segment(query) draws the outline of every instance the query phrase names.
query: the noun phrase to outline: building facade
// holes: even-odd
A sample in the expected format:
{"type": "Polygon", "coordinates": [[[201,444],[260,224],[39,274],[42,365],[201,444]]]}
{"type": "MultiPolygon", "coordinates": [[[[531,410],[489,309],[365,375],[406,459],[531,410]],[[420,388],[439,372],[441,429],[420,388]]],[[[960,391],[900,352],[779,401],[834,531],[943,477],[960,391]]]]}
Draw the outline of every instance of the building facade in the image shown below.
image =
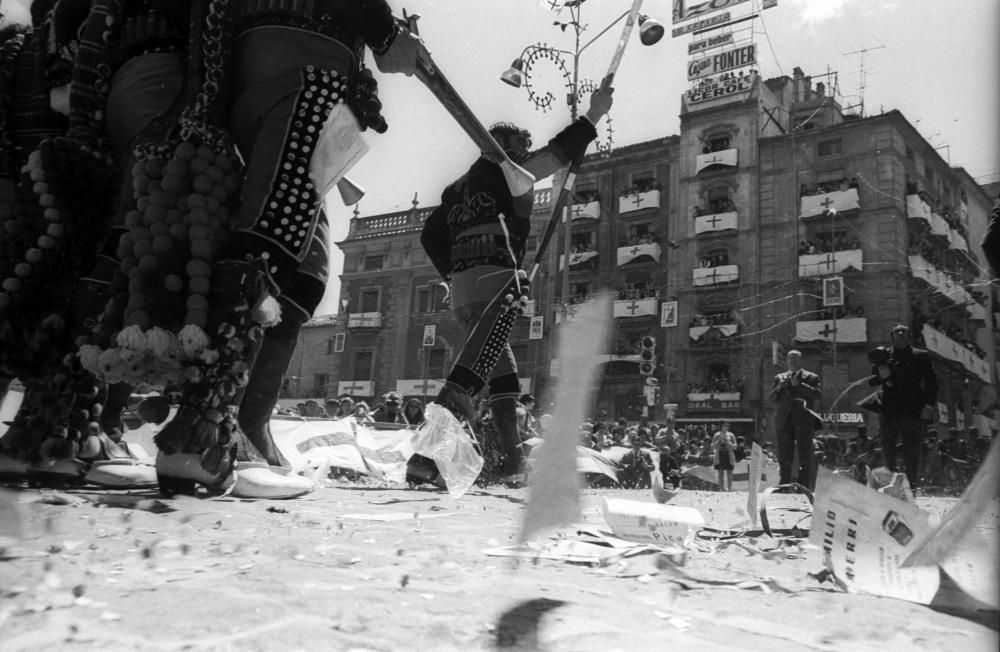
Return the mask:
{"type": "MultiPolygon", "coordinates": [[[[801,349],[806,367],[820,374],[825,387],[821,410],[830,430],[846,436],[867,421],[870,435],[878,429],[856,403],[869,393],[867,351],[887,343],[890,326],[906,322],[933,356],[940,381],[938,430],[993,430],[1000,304],[977,252],[990,209],[991,199],[962,168],[952,168],[897,110],[864,118],[844,112],[824,87],[795,68],[794,75],[762,80],[754,72],[727,75],[694,86],[682,99],[680,134],[617,149],[611,156],[589,156],[578,174],[573,196],[541,265],[531,314],[518,320],[511,338],[524,389],[539,395],[541,411],[559,374],[558,345],[560,329],[595,292],[613,291],[613,338],[599,355],[603,365],[592,413],[601,418],[661,421],[671,414],[681,425],[713,427],[724,418],[738,434],[770,440],[772,376],[784,367],[784,351],[801,349]]],[[[377,401],[386,391],[433,398],[463,340],[443,300],[445,291],[418,241],[422,224],[431,209],[415,205],[410,211],[354,218],[345,241],[340,315],[312,321],[304,330],[285,385],[291,395],[316,398],[347,393],[377,401]]],[[[539,239],[550,219],[552,191],[538,190],[526,266],[533,262],[539,239]]]]}

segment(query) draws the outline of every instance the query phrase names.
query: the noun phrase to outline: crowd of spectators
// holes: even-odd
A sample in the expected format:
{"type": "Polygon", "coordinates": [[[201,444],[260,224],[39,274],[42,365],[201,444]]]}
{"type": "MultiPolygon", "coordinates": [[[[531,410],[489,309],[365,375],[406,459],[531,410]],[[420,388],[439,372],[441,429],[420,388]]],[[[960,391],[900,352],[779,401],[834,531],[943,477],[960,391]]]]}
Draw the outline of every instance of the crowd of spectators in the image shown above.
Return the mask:
{"type": "Polygon", "coordinates": [[[618,300],[636,300],[652,298],[659,298],[660,294],[660,289],[649,282],[643,282],[639,283],[629,284],[624,287],[619,289],[617,296],[618,300]]]}
{"type": "Polygon", "coordinates": [[[855,237],[849,241],[844,234],[837,234],[835,238],[830,234],[819,234],[816,238],[815,243],[811,240],[801,240],[798,247],[798,256],[807,255],[860,249],[861,245],[859,239],[855,237]]]}
{"type": "Polygon", "coordinates": [[[701,256],[700,265],[703,268],[712,268],[727,265],[729,264],[729,256],[728,252],[721,252],[716,254],[701,256]]]}
{"type": "Polygon", "coordinates": [[[925,323],[945,335],[968,350],[981,359],[986,359],[987,353],[973,340],[966,335],[964,328],[952,323],[941,321],[940,316],[928,317],[917,304],[911,304],[911,312],[914,316],[913,321],[914,344],[921,347],[926,347],[922,334],[925,323]]]}
{"type": "Polygon", "coordinates": [[[655,232],[651,231],[647,231],[642,233],[625,236],[619,239],[619,247],[624,247],[656,243],[660,243],[660,236],[655,232]]]}
{"type": "Polygon", "coordinates": [[[845,179],[837,181],[829,181],[812,184],[806,184],[804,183],[800,185],[800,197],[820,195],[838,191],[845,191],[851,188],[856,189],[860,188],[856,177],[852,177],[849,182],[845,179]]]}
{"type": "Polygon", "coordinates": [[[736,211],[736,206],[730,197],[709,200],[705,208],[698,206],[693,208],[694,217],[717,214],[736,211]]]}
{"type": "Polygon", "coordinates": [[[312,399],[297,403],[294,407],[277,407],[277,415],[325,419],[340,419],[352,417],[360,424],[369,425],[376,423],[400,423],[408,425],[418,425],[423,422],[423,402],[415,397],[408,399],[404,402],[402,396],[397,392],[389,392],[382,397],[383,401],[373,410],[365,400],[356,400],[353,396],[345,394],[337,398],[330,398],[325,401],[325,405],[320,405],[317,401],[312,399]]]}

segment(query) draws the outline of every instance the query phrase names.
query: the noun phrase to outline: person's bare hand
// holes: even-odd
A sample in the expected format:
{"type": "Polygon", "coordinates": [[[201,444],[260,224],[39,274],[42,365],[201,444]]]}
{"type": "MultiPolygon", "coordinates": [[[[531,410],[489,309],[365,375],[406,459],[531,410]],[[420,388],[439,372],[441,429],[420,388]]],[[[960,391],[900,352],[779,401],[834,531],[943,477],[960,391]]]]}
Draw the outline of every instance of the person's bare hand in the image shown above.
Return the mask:
{"type": "Polygon", "coordinates": [[[604,78],[600,86],[591,96],[590,105],[586,113],[587,118],[595,125],[608,113],[613,103],[613,95],[614,89],[611,84],[613,80],[612,75],[604,78]]]}

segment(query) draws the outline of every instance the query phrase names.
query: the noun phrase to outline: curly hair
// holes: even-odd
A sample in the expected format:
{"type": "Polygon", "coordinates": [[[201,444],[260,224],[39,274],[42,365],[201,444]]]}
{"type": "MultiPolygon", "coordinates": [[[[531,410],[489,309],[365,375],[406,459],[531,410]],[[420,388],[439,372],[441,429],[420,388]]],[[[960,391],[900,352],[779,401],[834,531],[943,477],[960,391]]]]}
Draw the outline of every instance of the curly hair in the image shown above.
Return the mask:
{"type": "Polygon", "coordinates": [[[505,150],[509,148],[511,138],[518,136],[524,138],[528,141],[528,150],[531,146],[531,136],[530,132],[512,123],[506,122],[499,122],[490,126],[488,131],[498,143],[505,150]]]}

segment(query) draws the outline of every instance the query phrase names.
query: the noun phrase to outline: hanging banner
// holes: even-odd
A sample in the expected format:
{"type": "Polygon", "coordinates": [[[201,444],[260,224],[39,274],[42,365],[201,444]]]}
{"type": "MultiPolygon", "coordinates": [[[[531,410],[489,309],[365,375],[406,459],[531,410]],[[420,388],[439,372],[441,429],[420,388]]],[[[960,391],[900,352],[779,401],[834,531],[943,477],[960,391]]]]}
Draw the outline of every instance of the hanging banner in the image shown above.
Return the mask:
{"type": "Polygon", "coordinates": [[[688,79],[691,80],[714,75],[744,67],[755,65],[757,64],[755,43],[737,48],[724,51],[712,56],[688,61],[688,79]]]}
{"type": "Polygon", "coordinates": [[[529,340],[539,340],[543,339],[544,316],[536,316],[531,318],[529,330],[529,340]]]}
{"type": "Polygon", "coordinates": [[[433,347],[436,340],[436,324],[424,325],[422,347],[433,347]]]}
{"type": "Polygon", "coordinates": [[[670,301],[661,303],[661,327],[676,327],[678,324],[678,301],[670,301]]]}

